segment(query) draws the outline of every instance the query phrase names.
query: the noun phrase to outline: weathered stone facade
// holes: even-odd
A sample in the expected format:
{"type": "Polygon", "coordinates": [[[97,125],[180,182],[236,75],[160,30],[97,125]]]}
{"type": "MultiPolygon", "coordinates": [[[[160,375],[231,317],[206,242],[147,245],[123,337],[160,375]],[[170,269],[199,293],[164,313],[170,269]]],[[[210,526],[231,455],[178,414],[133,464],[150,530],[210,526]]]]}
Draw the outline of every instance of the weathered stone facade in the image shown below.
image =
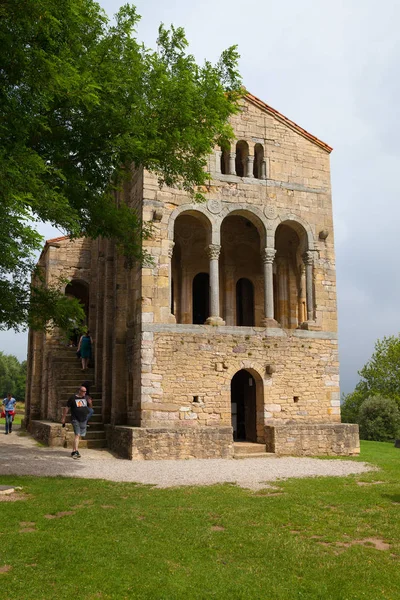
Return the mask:
{"type": "MultiPolygon", "coordinates": [[[[233,438],[266,444],[266,426],[340,423],[339,365],[338,360],[335,267],[329,160],[330,147],[249,94],[240,113],[231,120],[237,139],[231,148],[216,149],[209,159],[210,182],[204,192],[206,203],[195,203],[180,189],[159,188],[156,178],[146,171],[134,169],[122,195],[143,220],[152,225],[152,237],[143,241],[144,250],[153,258],[150,263],[127,270],[113,242],[59,239],[48,242],[40,260],[49,281],[60,274],[87,288],[88,324],[95,341],[95,382],[103,397],[102,415],[110,445],[128,458],[147,458],[231,456],[233,438]]],[[[61,412],[56,373],[57,335],[30,333],[27,420],[38,419],[56,420],[61,412]]],[[[335,445],[326,436],[325,454],[335,445]]],[[[346,436],[346,426],[339,435],[346,436]]]]}

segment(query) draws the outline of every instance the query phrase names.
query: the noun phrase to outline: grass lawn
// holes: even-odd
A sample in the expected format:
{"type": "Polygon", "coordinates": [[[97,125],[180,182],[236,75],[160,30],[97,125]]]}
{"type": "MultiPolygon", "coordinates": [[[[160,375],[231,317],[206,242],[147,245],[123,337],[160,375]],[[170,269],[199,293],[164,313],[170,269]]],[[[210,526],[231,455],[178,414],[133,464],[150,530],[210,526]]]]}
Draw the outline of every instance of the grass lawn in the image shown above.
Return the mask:
{"type": "Polygon", "coordinates": [[[159,490],[148,486],[92,480],[30,477],[0,477],[0,482],[22,486],[21,500],[0,502],[0,598],[5,600],[104,599],[176,600],[180,599],[281,600],[305,599],[310,600],[399,600],[400,593],[400,451],[391,444],[363,442],[361,458],[379,466],[381,471],[344,478],[294,479],[279,483],[276,491],[252,492],[230,485],[159,490]]]}

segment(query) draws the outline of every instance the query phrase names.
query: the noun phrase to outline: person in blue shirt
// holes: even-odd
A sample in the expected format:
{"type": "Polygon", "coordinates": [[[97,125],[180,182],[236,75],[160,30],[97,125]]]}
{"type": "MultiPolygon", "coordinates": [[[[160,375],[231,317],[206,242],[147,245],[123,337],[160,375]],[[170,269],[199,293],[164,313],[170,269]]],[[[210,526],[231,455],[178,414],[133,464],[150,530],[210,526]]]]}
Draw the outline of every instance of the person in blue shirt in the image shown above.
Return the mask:
{"type": "Polygon", "coordinates": [[[8,393],[6,398],[3,399],[3,404],[6,417],[5,426],[5,433],[7,434],[12,432],[12,425],[14,417],[15,411],[16,400],[13,398],[11,393],[8,393]]]}

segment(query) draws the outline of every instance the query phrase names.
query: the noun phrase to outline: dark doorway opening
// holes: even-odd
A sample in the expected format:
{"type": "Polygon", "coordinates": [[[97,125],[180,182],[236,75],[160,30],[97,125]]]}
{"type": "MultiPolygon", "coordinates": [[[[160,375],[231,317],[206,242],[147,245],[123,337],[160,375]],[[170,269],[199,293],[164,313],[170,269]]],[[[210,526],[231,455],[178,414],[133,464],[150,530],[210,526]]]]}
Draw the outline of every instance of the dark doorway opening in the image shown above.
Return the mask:
{"type": "Polygon", "coordinates": [[[193,323],[194,324],[203,324],[209,316],[209,297],[210,293],[209,284],[209,273],[199,273],[193,278],[192,293],[193,323]]]}
{"type": "Polygon", "coordinates": [[[256,421],[256,383],[254,378],[247,370],[240,370],[233,377],[231,383],[231,407],[232,423],[234,440],[245,440],[253,442],[257,442],[256,421]]]}
{"type": "Polygon", "coordinates": [[[72,296],[78,299],[82,305],[84,309],[86,317],[86,321],[88,321],[89,311],[89,288],[88,284],[82,281],[77,280],[73,280],[65,287],[65,296],[72,296]]]}
{"type": "Polygon", "coordinates": [[[254,291],[252,282],[246,278],[242,278],[237,281],[236,288],[236,326],[254,326],[254,291]]]}

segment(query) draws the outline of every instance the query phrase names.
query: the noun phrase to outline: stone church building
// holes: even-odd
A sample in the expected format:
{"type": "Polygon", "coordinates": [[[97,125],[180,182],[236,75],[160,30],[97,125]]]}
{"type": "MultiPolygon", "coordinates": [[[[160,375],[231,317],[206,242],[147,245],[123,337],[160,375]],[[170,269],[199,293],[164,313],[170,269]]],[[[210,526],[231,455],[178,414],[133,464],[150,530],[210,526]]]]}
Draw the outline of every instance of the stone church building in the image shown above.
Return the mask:
{"type": "MultiPolygon", "coordinates": [[[[119,454],[130,459],[146,458],[231,457],[242,442],[253,451],[283,454],[356,454],[359,450],[357,426],[340,424],[340,402],[334,243],[330,178],[330,147],[251,94],[246,95],[241,112],[231,119],[237,140],[228,148],[217,148],[209,158],[210,181],[204,192],[206,203],[194,203],[184,191],[159,187],[155,175],[135,167],[121,196],[153,230],[150,238],[143,241],[143,247],[152,260],[127,270],[112,241],[62,238],[47,241],[39,262],[49,283],[61,275],[69,280],[65,293],[79,298],[84,305],[89,329],[94,341],[94,365],[88,376],[93,382],[96,424],[90,435],[119,454]]],[[[71,433],[60,428],[61,406],[81,382],[79,363],[58,332],[29,332],[26,426],[36,437],[54,445],[66,445],[71,433]]]]}

